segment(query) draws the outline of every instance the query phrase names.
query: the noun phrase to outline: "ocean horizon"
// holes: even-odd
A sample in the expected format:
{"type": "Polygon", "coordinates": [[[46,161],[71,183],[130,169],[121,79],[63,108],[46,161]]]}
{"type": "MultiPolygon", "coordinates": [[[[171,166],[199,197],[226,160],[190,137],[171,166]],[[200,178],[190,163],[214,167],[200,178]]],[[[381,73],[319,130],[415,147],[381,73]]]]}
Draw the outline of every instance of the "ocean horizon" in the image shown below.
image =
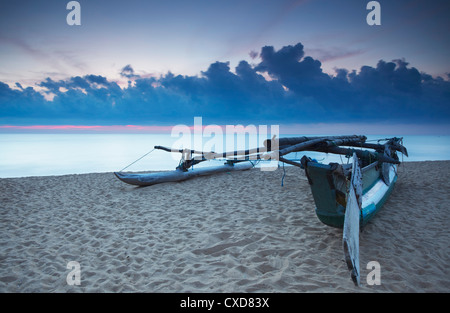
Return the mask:
{"type": "MultiPolygon", "coordinates": [[[[41,133],[0,133],[0,178],[64,175],[73,174],[98,173],[119,171],[127,167],[125,171],[148,171],[173,170],[178,165],[181,155],[177,153],[170,153],[159,150],[152,151],[155,145],[181,148],[192,148],[189,143],[181,142],[179,137],[173,137],[169,134],[99,134],[85,133],[81,134],[41,133]],[[132,163],[142,157],[144,157],[133,164],[132,163]]],[[[408,135],[403,137],[404,146],[408,149],[409,157],[399,157],[404,161],[427,161],[450,160],[450,136],[424,135],[408,135]]],[[[215,148],[214,152],[222,152],[237,149],[260,147],[265,138],[242,138],[234,137],[231,141],[224,138],[223,149],[215,148]]],[[[314,152],[291,153],[287,158],[298,159],[306,155],[323,162],[346,162],[345,157],[314,152]]],[[[368,135],[368,141],[372,141],[377,139],[395,137],[383,135],[368,135]]],[[[202,137],[203,148],[211,148],[209,138],[202,137]]],[[[216,166],[220,161],[212,161],[203,163],[197,166],[208,166],[213,162],[216,166]]],[[[281,135],[288,137],[303,136],[301,134],[281,135]]],[[[213,149],[203,149],[208,152],[213,149]]]]}

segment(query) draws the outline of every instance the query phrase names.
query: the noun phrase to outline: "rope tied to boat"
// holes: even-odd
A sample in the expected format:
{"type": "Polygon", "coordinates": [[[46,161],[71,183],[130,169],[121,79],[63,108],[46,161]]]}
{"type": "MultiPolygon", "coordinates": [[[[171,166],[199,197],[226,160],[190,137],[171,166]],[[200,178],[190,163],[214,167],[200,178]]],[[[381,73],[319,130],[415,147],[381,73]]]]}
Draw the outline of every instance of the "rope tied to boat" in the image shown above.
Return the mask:
{"type": "Polygon", "coordinates": [[[285,167],[285,162],[281,162],[283,163],[283,174],[281,182],[281,185],[283,188],[284,184],[284,179],[286,174],[285,167]]]}
{"type": "Polygon", "coordinates": [[[141,157],[136,160],[118,172],[121,172],[128,168],[129,167],[142,159],[153,152],[155,149],[154,147],[151,151],[145,154],[141,157]]]}

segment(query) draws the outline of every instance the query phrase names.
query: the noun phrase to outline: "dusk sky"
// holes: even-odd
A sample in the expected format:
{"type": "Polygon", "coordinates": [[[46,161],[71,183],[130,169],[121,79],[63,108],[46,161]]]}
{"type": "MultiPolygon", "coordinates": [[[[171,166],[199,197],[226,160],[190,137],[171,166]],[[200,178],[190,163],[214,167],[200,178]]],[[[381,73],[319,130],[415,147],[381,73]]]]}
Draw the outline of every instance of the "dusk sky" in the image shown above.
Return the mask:
{"type": "Polygon", "coordinates": [[[151,1],[81,0],[81,25],[69,26],[66,21],[68,1],[58,0],[36,1],[2,1],[0,5],[0,125],[162,125],[192,122],[194,116],[203,116],[208,122],[229,124],[244,123],[333,123],[344,122],[423,123],[445,125],[450,122],[450,35],[450,2],[446,0],[416,1],[397,0],[381,1],[381,25],[369,26],[366,21],[368,0],[237,0],[182,0],[151,1]]]}

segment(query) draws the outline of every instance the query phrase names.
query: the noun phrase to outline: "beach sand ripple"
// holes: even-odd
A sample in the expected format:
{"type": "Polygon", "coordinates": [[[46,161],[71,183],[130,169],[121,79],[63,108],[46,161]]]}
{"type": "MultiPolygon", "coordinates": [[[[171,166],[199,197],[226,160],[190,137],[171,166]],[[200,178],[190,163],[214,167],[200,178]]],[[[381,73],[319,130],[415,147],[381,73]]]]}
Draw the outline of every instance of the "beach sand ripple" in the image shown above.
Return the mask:
{"type": "Polygon", "coordinates": [[[225,173],[178,183],[168,183],[142,188],[133,187],[120,182],[111,173],[0,179],[0,292],[450,292],[449,250],[449,194],[450,161],[408,162],[400,165],[398,182],[393,193],[381,211],[364,229],[360,236],[361,286],[356,288],[349,277],[342,251],[342,231],[323,225],[315,216],[313,199],[303,169],[287,167],[283,188],[280,183],[284,171],[265,172],[255,169],[244,172],[225,173]],[[377,260],[381,267],[381,285],[369,286],[365,280],[371,269],[366,269],[366,263],[377,260]],[[66,267],[71,260],[80,263],[80,285],[68,285],[66,278],[72,270],[66,267]]]}

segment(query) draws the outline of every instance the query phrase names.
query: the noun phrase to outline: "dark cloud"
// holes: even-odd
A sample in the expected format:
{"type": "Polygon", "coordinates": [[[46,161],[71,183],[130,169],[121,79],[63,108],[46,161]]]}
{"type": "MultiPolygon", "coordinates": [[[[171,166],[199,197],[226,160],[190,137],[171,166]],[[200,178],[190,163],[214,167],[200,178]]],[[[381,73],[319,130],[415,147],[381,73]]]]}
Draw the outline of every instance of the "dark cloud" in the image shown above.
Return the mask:
{"type": "Polygon", "coordinates": [[[255,51],[251,50],[253,51],[250,51],[249,55],[253,60],[257,58],[259,55],[259,53],[255,51]]]}
{"type": "Polygon", "coordinates": [[[135,74],[134,70],[130,64],[129,64],[125,66],[124,66],[121,71],[120,74],[122,77],[130,78],[138,78],[139,76],[135,74]]]}
{"type": "Polygon", "coordinates": [[[343,59],[359,55],[365,52],[364,50],[349,50],[340,48],[336,48],[329,50],[319,49],[315,48],[317,49],[307,49],[310,53],[315,55],[315,57],[319,59],[323,62],[339,60],[339,59],[343,59]]]}
{"type": "Polygon", "coordinates": [[[47,77],[44,81],[37,84],[38,86],[46,88],[48,91],[48,92],[56,94],[60,93],[60,88],[63,87],[65,88],[66,84],[65,82],[61,80],[62,81],[57,82],[52,80],[51,78],[47,77]]]}
{"type": "Polygon", "coordinates": [[[324,73],[321,68],[321,62],[308,56],[304,57],[304,51],[302,43],[292,46],[286,46],[276,52],[273,47],[267,46],[263,48],[260,54],[262,61],[255,69],[258,71],[266,72],[272,77],[280,82],[284,86],[300,95],[309,96],[320,95],[322,88],[327,86],[331,81],[330,76],[324,73]]]}
{"type": "Polygon", "coordinates": [[[154,77],[147,78],[136,75],[131,65],[125,65],[120,74],[134,82],[123,89],[102,75],[75,76],[64,80],[55,81],[49,77],[37,85],[53,96],[52,100],[46,99],[41,92],[31,87],[25,88],[17,82],[15,90],[0,81],[0,124],[20,123],[41,123],[58,124],[63,123],[84,124],[88,123],[111,124],[160,124],[191,123],[193,116],[202,116],[212,123],[234,124],[241,123],[281,123],[390,121],[395,122],[431,122],[448,123],[450,119],[450,82],[440,77],[433,77],[410,66],[403,58],[387,62],[381,59],[375,67],[364,66],[358,71],[337,68],[335,76],[323,72],[320,61],[306,55],[301,43],[276,50],[270,46],[263,47],[259,53],[260,63],[254,66],[243,60],[233,70],[228,62],[214,62],[198,76],[175,75],[170,72],[158,78],[154,77]]]}
{"type": "Polygon", "coordinates": [[[75,76],[77,77],[71,77],[69,82],[68,83],[69,86],[73,88],[80,88],[85,90],[89,90],[91,89],[91,85],[86,79],[79,76],[75,76]]]}

